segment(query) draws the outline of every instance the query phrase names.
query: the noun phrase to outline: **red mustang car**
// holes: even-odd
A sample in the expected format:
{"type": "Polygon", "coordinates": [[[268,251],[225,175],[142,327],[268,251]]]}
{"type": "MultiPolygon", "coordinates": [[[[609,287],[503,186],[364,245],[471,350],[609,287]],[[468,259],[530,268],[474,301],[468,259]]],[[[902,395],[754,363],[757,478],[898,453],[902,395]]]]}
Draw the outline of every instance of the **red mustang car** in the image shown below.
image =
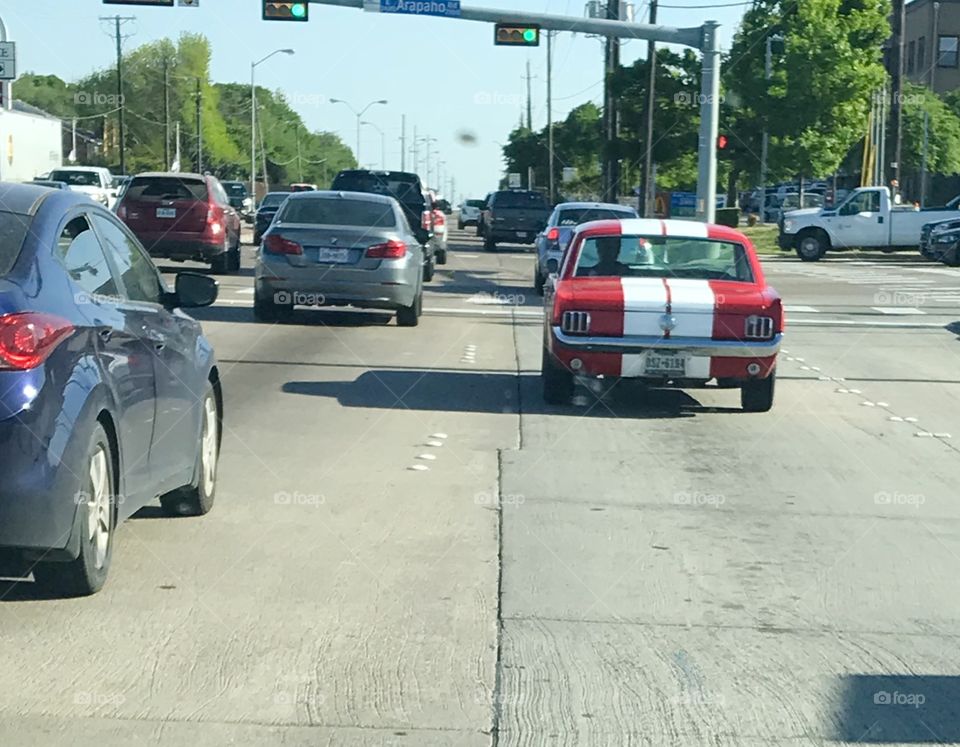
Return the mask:
{"type": "Polygon", "coordinates": [[[726,227],[686,221],[630,219],[597,221],[581,225],[570,242],[558,275],[547,294],[542,378],[545,400],[555,405],[570,402],[576,377],[633,378],[658,386],[701,387],[713,381],[720,387],[740,389],[743,409],[763,413],[773,406],[776,363],[784,325],[783,305],[777,292],[767,285],[753,246],[742,233],[726,227]]]}

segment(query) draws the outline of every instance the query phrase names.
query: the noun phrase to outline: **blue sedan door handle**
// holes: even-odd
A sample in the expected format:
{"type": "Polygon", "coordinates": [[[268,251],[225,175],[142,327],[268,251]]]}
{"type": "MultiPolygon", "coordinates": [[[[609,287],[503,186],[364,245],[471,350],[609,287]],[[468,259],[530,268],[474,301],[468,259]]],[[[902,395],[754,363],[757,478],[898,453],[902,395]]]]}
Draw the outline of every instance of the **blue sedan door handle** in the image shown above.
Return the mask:
{"type": "Polygon", "coordinates": [[[108,342],[112,339],[113,333],[112,329],[107,328],[105,329],[101,329],[98,334],[100,339],[104,342],[108,342]]]}

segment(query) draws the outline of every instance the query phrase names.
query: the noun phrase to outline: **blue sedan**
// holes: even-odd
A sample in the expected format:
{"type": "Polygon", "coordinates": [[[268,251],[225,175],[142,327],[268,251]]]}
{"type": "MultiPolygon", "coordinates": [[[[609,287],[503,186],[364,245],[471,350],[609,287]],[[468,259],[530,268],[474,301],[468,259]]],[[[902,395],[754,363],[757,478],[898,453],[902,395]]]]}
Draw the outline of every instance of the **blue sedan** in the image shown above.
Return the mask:
{"type": "Polygon", "coordinates": [[[639,217],[635,208],[612,203],[578,202],[559,203],[555,208],[542,232],[536,237],[537,261],[535,271],[534,286],[537,293],[542,295],[545,281],[549,274],[558,272],[564,249],[577,226],[590,221],[610,219],[620,220],[639,217]]]}
{"type": "Polygon", "coordinates": [[[203,274],[179,273],[172,293],[134,235],[108,210],[77,193],[34,186],[0,183],[0,461],[0,576],[22,578],[32,573],[37,584],[58,595],[85,595],[99,591],[108,576],[116,526],[158,496],[169,514],[198,515],[210,511],[214,500],[223,409],[218,369],[213,350],[197,322],[180,309],[210,305],[217,298],[217,281],[203,274]]]}

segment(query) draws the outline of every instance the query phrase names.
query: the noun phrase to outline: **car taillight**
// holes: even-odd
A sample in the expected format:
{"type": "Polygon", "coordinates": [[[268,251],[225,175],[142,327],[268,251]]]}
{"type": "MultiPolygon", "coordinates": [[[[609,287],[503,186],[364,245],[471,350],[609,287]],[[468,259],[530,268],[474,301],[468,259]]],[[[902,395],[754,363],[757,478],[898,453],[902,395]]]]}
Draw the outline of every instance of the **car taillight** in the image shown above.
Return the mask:
{"type": "Polygon", "coordinates": [[[26,370],[38,367],[53,351],[60,342],[73,333],[75,327],[69,322],[53,315],[31,312],[0,315],[0,370],[26,370]]]}
{"type": "Polygon", "coordinates": [[[397,259],[402,258],[406,255],[407,247],[404,242],[396,240],[391,240],[385,243],[370,246],[365,253],[368,258],[383,259],[397,259]]]}
{"type": "Polygon", "coordinates": [[[588,334],[590,330],[590,316],[589,312],[583,311],[565,311],[561,318],[561,330],[568,334],[588,334]]]}
{"type": "Polygon", "coordinates": [[[283,237],[277,234],[269,234],[264,239],[263,243],[264,251],[271,254],[284,255],[303,255],[303,247],[298,243],[283,237]]]}
{"type": "Polygon", "coordinates": [[[210,228],[211,233],[215,236],[220,234],[223,230],[223,225],[221,221],[221,215],[219,210],[214,208],[208,208],[207,223],[210,228]]]}
{"type": "Polygon", "coordinates": [[[550,229],[547,233],[546,237],[548,241],[554,242],[558,242],[560,233],[558,228],[555,227],[550,229]]]}
{"type": "Polygon", "coordinates": [[[421,226],[423,230],[429,230],[432,226],[432,216],[431,211],[423,211],[421,217],[421,226]]]}
{"type": "Polygon", "coordinates": [[[766,340],[773,338],[775,330],[775,320],[771,317],[752,315],[745,320],[745,328],[744,335],[745,339],[766,340]]]}

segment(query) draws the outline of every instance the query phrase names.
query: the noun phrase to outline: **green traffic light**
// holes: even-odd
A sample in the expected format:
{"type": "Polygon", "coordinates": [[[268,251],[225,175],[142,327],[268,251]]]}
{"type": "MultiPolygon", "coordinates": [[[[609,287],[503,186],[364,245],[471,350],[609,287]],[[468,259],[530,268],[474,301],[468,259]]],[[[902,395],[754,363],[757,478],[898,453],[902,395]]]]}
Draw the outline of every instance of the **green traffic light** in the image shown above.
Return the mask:
{"type": "Polygon", "coordinates": [[[528,42],[532,42],[536,41],[537,37],[537,31],[534,29],[526,29],[523,33],[524,40],[528,42]]]}
{"type": "Polygon", "coordinates": [[[294,17],[299,18],[304,18],[306,15],[306,5],[302,3],[296,3],[291,6],[291,12],[294,17]]]}

